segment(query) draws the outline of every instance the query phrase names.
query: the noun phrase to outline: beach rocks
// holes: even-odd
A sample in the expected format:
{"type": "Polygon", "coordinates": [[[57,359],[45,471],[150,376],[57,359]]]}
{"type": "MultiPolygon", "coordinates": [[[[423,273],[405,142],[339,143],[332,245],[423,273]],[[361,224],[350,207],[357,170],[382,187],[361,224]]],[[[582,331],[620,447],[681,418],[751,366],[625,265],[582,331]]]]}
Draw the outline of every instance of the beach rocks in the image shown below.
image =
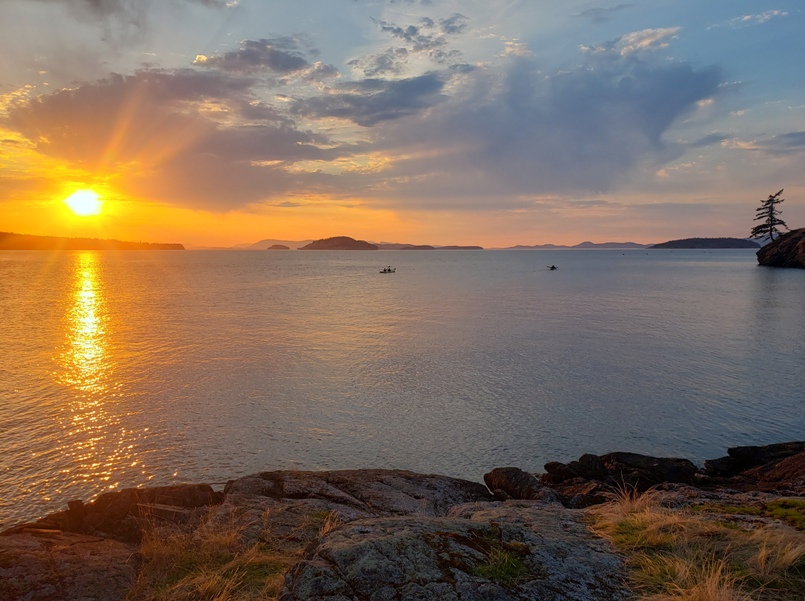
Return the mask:
{"type": "Polygon", "coordinates": [[[782,235],[778,238],[762,247],[757,253],[758,263],[763,266],[780,267],[789,267],[805,269],[805,228],[801,228],[782,235]]]}
{"type": "Polygon", "coordinates": [[[750,446],[729,448],[727,456],[705,462],[704,473],[709,479],[701,484],[711,487],[716,486],[733,488],[737,490],[753,490],[801,495],[805,493],[805,442],[788,442],[762,446],[750,446]]]}
{"type": "Polygon", "coordinates": [[[601,456],[586,454],[571,463],[550,462],[545,465],[546,473],[536,476],[515,468],[497,468],[484,476],[485,482],[498,498],[529,499],[541,499],[547,501],[558,501],[568,507],[581,508],[605,502],[620,488],[642,491],[661,483],[692,483],[698,469],[690,460],[675,458],[661,458],[625,452],[614,452],[601,456]]]}
{"type": "Polygon", "coordinates": [[[504,468],[496,468],[484,475],[484,480],[487,486],[499,500],[517,499],[534,500],[540,500],[547,503],[556,503],[561,502],[560,496],[551,488],[541,483],[536,476],[514,467],[506,467],[504,468]]]}
{"type": "Polygon", "coordinates": [[[628,599],[622,563],[607,544],[591,535],[578,514],[561,507],[511,502],[478,504],[451,512],[462,517],[401,517],[364,520],[346,525],[327,534],[287,576],[281,601],[345,601],[353,599],[442,600],[557,600],[580,601],[628,599]]]}
{"type": "Polygon", "coordinates": [[[752,446],[732,447],[727,450],[728,455],[714,460],[708,460],[704,462],[704,472],[710,476],[725,477],[735,476],[741,472],[754,468],[775,463],[781,460],[805,451],[805,441],[780,443],[762,446],[752,446]]]}

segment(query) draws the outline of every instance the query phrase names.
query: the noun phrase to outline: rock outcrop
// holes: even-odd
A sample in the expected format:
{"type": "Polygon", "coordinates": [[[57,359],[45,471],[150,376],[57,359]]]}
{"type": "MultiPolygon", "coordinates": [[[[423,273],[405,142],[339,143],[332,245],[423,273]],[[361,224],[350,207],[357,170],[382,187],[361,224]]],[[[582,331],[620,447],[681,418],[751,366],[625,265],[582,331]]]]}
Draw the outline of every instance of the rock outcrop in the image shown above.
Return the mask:
{"type": "Polygon", "coordinates": [[[497,468],[483,476],[486,483],[497,499],[539,499],[549,503],[553,498],[567,507],[582,508],[606,502],[620,489],[643,491],[659,485],[674,484],[693,484],[704,490],[725,489],[774,493],[780,495],[805,495],[805,440],[760,446],[729,447],[727,456],[705,461],[704,468],[699,470],[690,460],[675,458],[660,458],[632,453],[616,452],[600,456],[586,454],[567,464],[556,462],[545,464],[545,474],[531,474],[517,468],[497,468]]]}
{"type": "Polygon", "coordinates": [[[9,601],[123,601],[136,581],[136,547],[108,539],[53,530],[26,528],[18,530],[14,535],[0,535],[0,600],[9,601]]]}
{"type": "Polygon", "coordinates": [[[507,502],[454,508],[449,518],[416,517],[382,518],[351,523],[325,536],[288,575],[280,601],[345,601],[353,599],[450,600],[519,600],[572,601],[629,599],[622,562],[601,539],[594,539],[578,515],[560,506],[507,502]]]}
{"type": "Polygon", "coordinates": [[[776,267],[785,267],[805,269],[805,228],[801,228],[782,235],[778,238],[762,247],[757,253],[758,263],[763,266],[776,267]]]}
{"type": "Polygon", "coordinates": [[[545,486],[558,493],[558,499],[567,506],[579,508],[605,502],[613,491],[623,488],[643,491],[662,482],[683,483],[692,483],[698,468],[687,459],[653,457],[634,453],[614,452],[601,456],[586,454],[571,463],[550,462],[545,465],[546,473],[538,476],[527,474],[516,468],[499,468],[485,475],[485,482],[498,498],[546,499],[545,486]]]}
{"type": "MultiPolygon", "coordinates": [[[[102,494],[92,502],[85,504],[79,500],[69,502],[67,510],[51,514],[30,525],[36,529],[53,530],[108,538],[130,543],[139,542],[144,527],[156,521],[164,521],[176,523],[190,522],[197,511],[222,502],[223,495],[205,484],[143,488],[130,488],[102,494]]],[[[6,532],[14,532],[29,525],[24,525],[6,532]]]]}
{"type": "Polygon", "coordinates": [[[753,490],[783,494],[805,495],[805,442],[787,442],[763,446],[749,446],[729,448],[727,456],[705,462],[700,484],[709,487],[727,487],[739,490],[753,490]]]}
{"type": "Polygon", "coordinates": [[[397,515],[414,514],[432,516],[443,516],[453,505],[477,501],[491,501],[495,499],[482,484],[444,476],[418,474],[401,470],[348,470],[324,472],[283,471],[261,473],[228,482],[224,494],[237,493],[288,499],[321,499],[377,515],[397,515]]]}

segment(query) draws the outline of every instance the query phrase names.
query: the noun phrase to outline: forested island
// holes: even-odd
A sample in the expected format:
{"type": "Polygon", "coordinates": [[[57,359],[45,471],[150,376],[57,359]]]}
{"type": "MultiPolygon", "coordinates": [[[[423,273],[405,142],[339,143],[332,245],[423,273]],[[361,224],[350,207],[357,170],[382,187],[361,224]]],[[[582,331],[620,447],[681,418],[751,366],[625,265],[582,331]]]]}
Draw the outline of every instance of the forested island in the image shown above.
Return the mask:
{"type": "Polygon", "coordinates": [[[158,243],[130,242],[111,239],[75,238],[29,235],[4,232],[0,232],[0,250],[146,250],[185,250],[183,244],[173,243],[158,243]]]}
{"type": "Polygon", "coordinates": [[[317,240],[299,248],[298,250],[378,250],[378,246],[362,240],[358,240],[345,236],[337,236],[324,239],[317,240]]]}
{"type": "Polygon", "coordinates": [[[658,244],[647,247],[650,249],[756,249],[760,247],[758,243],[751,240],[736,238],[721,237],[717,238],[692,238],[673,240],[658,244]]]}

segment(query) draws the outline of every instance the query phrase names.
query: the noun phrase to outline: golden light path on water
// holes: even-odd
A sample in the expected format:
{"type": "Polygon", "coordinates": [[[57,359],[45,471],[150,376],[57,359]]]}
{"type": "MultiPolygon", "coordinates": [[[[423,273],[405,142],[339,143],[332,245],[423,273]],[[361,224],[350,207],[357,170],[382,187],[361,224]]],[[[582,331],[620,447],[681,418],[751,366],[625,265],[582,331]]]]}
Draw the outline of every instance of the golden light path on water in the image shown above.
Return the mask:
{"type": "Polygon", "coordinates": [[[131,433],[127,433],[118,414],[110,409],[119,399],[121,386],[115,379],[116,361],[110,339],[110,332],[115,324],[113,312],[109,308],[101,258],[96,252],[81,252],[74,256],[72,298],[64,305],[68,307],[64,320],[64,344],[55,362],[61,369],[54,374],[60,384],[73,390],[71,403],[61,412],[60,419],[64,436],[59,442],[59,454],[70,458],[69,464],[58,473],[72,482],[97,482],[107,489],[115,489],[120,484],[113,479],[123,465],[132,469],[139,463],[132,456],[134,446],[128,442],[131,433]]]}

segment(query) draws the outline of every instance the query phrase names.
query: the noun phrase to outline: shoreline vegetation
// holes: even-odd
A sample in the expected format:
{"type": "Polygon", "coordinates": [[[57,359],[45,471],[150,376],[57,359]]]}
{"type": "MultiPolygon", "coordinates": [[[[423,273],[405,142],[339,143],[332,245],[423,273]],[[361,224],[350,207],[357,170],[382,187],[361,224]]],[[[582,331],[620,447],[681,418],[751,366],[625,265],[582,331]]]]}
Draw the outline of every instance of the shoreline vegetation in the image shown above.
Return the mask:
{"type": "Polygon", "coordinates": [[[317,472],[282,471],[260,473],[229,481],[221,493],[204,484],[133,489],[104,493],[90,503],[71,501],[67,510],[0,532],[0,598],[9,600],[80,599],[103,601],[257,600],[328,601],[355,599],[472,599],[529,600],[800,601],[805,585],[805,441],[736,448],[698,468],[688,460],[617,452],[599,456],[587,454],[570,463],[549,462],[541,475],[512,468],[496,468],[484,475],[484,484],[447,477],[396,470],[364,470],[317,472]]]}
{"type": "Polygon", "coordinates": [[[0,250],[45,250],[49,251],[72,250],[186,250],[182,244],[174,243],[161,243],[129,242],[110,239],[82,238],[76,238],[19,234],[4,232],[0,232],[0,250]]]}

